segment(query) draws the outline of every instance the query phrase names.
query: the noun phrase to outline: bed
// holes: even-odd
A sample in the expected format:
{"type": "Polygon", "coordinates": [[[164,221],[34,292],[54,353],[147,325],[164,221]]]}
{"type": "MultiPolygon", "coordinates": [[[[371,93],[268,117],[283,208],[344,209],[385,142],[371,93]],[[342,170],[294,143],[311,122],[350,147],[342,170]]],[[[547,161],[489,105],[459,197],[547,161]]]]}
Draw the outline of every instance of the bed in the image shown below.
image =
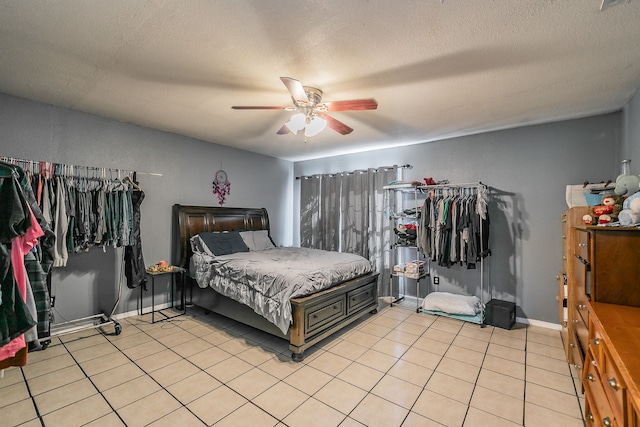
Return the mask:
{"type": "MultiPolygon", "coordinates": [[[[343,277],[336,283],[332,283],[331,287],[303,296],[296,296],[289,299],[290,313],[286,313],[291,320],[286,331],[257,313],[251,308],[206,286],[202,288],[191,275],[188,280],[191,294],[191,302],[195,305],[288,340],[293,360],[299,361],[303,360],[305,350],[360,318],[369,314],[377,312],[378,303],[377,282],[378,274],[374,272],[354,273],[355,277],[343,277]]],[[[231,232],[259,232],[266,235],[271,242],[268,213],[265,208],[238,208],[191,206],[175,204],[173,208],[173,248],[172,255],[174,264],[189,270],[192,264],[190,259],[195,256],[192,247],[192,237],[206,233],[230,231],[231,232]]]]}

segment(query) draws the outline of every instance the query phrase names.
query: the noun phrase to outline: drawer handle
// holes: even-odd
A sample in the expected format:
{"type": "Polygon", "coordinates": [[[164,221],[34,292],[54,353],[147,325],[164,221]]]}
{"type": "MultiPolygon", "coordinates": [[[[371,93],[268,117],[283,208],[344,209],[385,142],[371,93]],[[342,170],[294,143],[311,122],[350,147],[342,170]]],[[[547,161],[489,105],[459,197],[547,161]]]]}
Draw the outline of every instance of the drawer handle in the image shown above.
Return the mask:
{"type": "Polygon", "coordinates": [[[333,307],[333,310],[337,310],[337,306],[335,304],[333,307]]]}
{"type": "Polygon", "coordinates": [[[612,425],[609,417],[605,417],[604,419],[603,417],[602,424],[606,427],[610,427],[612,425]]]}
{"type": "Polygon", "coordinates": [[[580,320],[574,319],[573,318],[573,323],[578,323],[579,321],[580,320]]]}
{"type": "Polygon", "coordinates": [[[591,412],[589,413],[588,413],[587,417],[589,420],[589,421],[593,422],[595,421],[594,418],[593,414],[591,412]]]}
{"type": "Polygon", "coordinates": [[[594,344],[597,346],[599,346],[600,342],[600,338],[595,338],[594,340],[594,344]]]}
{"type": "Polygon", "coordinates": [[[585,243],[579,243],[578,246],[583,248],[588,246],[587,245],[586,243],[585,243]]]}
{"type": "Polygon", "coordinates": [[[618,391],[619,387],[619,385],[615,377],[610,379],[609,378],[608,384],[613,390],[618,391]]]}
{"type": "Polygon", "coordinates": [[[318,317],[317,314],[314,314],[312,317],[315,319],[319,318],[318,317]]]}
{"type": "Polygon", "coordinates": [[[583,310],[586,309],[586,305],[584,304],[579,304],[578,307],[579,310],[583,310]]]}
{"type": "Polygon", "coordinates": [[[593,374],[589,373],[586,377],[586,379],[590,381],[590,382],[594,382],[595,380],[593,374]]]}
{"type": "Polygon", "coordinates": [[[571,343],[570,342],[569,347],[574,348],[576,347],[576,344],[575,343],[571,343]]]}
{"type": "Polygon", "coordinates": [[[593,360],[591,362],[592,366],[597,367],[598,367],[598,365],[597,361],[593,360]]]}
{"type": "Polygon", "coordinates": [[[582,369],[582,366],[577,364],[575,364],[573,365],[575,369],[579,370],[582,369]]]}

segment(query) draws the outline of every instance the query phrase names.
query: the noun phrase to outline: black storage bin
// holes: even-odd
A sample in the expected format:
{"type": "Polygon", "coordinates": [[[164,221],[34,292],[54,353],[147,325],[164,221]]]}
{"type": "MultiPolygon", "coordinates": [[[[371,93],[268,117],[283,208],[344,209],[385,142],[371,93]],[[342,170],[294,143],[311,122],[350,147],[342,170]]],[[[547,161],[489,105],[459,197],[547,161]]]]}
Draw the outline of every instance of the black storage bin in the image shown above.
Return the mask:
{"type": "Polygon", "coordinates": [[[511,329],[515,324],[516,317],[515,310],[515,303],[496,299],[493,299],[487,303],[485,309],[485,324],[507,329],[511,329]]]}

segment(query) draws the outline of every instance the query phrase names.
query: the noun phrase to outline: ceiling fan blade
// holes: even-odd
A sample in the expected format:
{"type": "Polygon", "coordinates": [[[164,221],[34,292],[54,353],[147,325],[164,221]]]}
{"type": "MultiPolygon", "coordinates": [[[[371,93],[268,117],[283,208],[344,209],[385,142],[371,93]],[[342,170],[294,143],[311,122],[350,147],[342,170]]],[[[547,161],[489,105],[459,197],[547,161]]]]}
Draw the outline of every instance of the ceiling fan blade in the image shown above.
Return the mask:
{"type": "Polygon", "coordinates": [[[342,111],[365,110],[373,110],[377,109],[378,104],[376,100],[372,98],[368,99],[361,99],[341,101],[326,102],[322,103],[326,106],[328,112],[342,111]]]}
{"type": "Polygon", "coordinates": [[[348,126],[340,121],[336,119],[325,113],[319,113],[317,114],[327,121],[327,126],[339,133],[345,135],[350,133],[354,130],[348,126]]]}
{"type": "Polygon", "coordinates": [[[290,107],[276,106],[232,106],[231,109],[244,110],[284,110],[290,107]]]}
{"type": "Polygon", "coordinates": [[[282,135],[290,133],[290,129],[285,124],[279,129],[277,133],[278,135],[282,135]]]}
{"type": "Polygon", "coordinates": [[[281,77],[282,82],[283,82],[291,94],[294,100],[298,103],[309,103],[309,99],[306,93],[302,84],[298,80],[287,77],[281,77]]]}

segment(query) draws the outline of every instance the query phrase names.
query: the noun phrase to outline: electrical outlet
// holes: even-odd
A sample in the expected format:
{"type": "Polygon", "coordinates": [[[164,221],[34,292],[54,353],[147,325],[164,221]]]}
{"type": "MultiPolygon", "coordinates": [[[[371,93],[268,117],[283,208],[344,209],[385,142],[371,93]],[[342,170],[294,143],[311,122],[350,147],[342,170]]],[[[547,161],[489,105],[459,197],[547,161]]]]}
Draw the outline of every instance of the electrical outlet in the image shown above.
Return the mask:
{"type": "Polygon", "coordinates": [[[437,285],[439,284],[439,277],[435,276],[434,278],[433,276],[433,283],[437,285]]]}

